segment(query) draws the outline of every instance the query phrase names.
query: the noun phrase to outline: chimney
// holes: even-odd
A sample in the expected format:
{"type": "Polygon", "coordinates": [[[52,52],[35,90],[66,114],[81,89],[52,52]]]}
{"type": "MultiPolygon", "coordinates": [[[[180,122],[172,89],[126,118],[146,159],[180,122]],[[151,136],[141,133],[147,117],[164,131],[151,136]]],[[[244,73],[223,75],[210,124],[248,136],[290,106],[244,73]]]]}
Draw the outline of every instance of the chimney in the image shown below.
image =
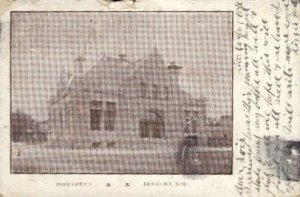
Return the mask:
{"type": "Polygon", "coordinates": [[[179,70],[183,68],[183,67],[176,65],[174,61],[172,61],[168,67],[169,70],[179,70]]]}
{"type": "Polygon", "coordinates": [[[180,71],[183,67],[176,65],[174,61],[172,62],[170,62],[169,66],[166,68],[168,68],[168,72],[170,73],[172,81],[177,83],[179,80],[179,75],[180,71]]]}

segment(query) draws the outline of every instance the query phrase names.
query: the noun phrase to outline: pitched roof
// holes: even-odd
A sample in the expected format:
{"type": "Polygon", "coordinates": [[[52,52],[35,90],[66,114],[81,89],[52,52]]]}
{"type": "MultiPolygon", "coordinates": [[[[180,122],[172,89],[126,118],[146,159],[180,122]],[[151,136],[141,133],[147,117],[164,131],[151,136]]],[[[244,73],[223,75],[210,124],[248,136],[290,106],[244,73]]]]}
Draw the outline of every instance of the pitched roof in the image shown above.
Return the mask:
{"type": "Polygon", "coordinates": [[[196,99],[182,89],[178,81],[179,67],[172,61],[170,66],[166,66],[162,55],[158,53],[157,47],[154,50],[143,58],[135,61],[132,61],[126,58],[124,54],[119,55],[118,57],[104,56],[100,59],[96,65],[92,67],[85,73],[80,73],[72,76],[65,90],[66,92],[69,88],[83,90],[99,91],[113,94],[119,91],[121,86],[126,87],[131,82],[138,83],[143,82],[152,83],[160,87],[169,87],[169,91],[173,93],[177,98],[187,103],[196,104],[198,100],[204,100],[202,99],[196,99]]]}

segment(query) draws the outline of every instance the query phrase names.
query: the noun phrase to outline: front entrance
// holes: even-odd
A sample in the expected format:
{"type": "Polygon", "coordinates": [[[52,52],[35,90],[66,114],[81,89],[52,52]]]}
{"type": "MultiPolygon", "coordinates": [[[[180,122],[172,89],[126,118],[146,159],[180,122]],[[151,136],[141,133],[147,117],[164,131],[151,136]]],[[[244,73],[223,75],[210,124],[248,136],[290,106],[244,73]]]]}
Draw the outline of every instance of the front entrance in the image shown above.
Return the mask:
{"type": "Polygon", "coordinates": [[[152,112],[148,112],[144,118],[140,120],[139,124],[140,136],[143,138],[160,138],[163,136],[164,130],[164,121],[162,117],[158,113],[152,112]]]}

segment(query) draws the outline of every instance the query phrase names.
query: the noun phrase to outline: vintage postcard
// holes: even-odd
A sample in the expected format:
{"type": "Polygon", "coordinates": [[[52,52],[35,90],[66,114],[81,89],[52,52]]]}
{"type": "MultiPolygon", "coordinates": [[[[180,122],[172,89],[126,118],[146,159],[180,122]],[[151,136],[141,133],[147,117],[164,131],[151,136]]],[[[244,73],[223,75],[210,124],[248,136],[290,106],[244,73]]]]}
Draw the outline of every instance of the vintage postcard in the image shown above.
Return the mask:
{"type": "Polygon", "coordinates": [[[7,1],[0,5],[0,68],[0,126],[1,130],[0,183],[0,196],[142,196],[290,196],[295,197],[300,196],[300,107],[299,103],[300,93],[300,2],[296,0],[277,0],[261,1],[255,0],[235,1],[133,0],[118,1],[100,0],[55,2],[46,0],[28,1],[7,1]]]}

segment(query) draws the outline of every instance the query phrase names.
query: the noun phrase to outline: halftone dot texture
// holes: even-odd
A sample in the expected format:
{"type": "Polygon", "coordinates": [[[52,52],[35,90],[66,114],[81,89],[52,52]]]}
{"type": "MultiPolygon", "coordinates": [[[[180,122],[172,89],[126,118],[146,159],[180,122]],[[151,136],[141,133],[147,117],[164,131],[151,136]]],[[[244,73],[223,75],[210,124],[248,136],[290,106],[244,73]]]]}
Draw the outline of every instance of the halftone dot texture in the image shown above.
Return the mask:
{"type": "Polygon", "coordinates": [[[190,173],[197,174],[230,174],[232,166],[232,12],[12,12],[11,17],[11,96],[12,168],[13,173],[85,173],[172,174],[190,173]],[[191,149],[189,153],[181,153],[185,134],[198,135],[198,145],[191,149]],[[177,161],[181,154],[188,162],[177,161]],[[183,163],[189,166],[183,171],[183,163]]]}

